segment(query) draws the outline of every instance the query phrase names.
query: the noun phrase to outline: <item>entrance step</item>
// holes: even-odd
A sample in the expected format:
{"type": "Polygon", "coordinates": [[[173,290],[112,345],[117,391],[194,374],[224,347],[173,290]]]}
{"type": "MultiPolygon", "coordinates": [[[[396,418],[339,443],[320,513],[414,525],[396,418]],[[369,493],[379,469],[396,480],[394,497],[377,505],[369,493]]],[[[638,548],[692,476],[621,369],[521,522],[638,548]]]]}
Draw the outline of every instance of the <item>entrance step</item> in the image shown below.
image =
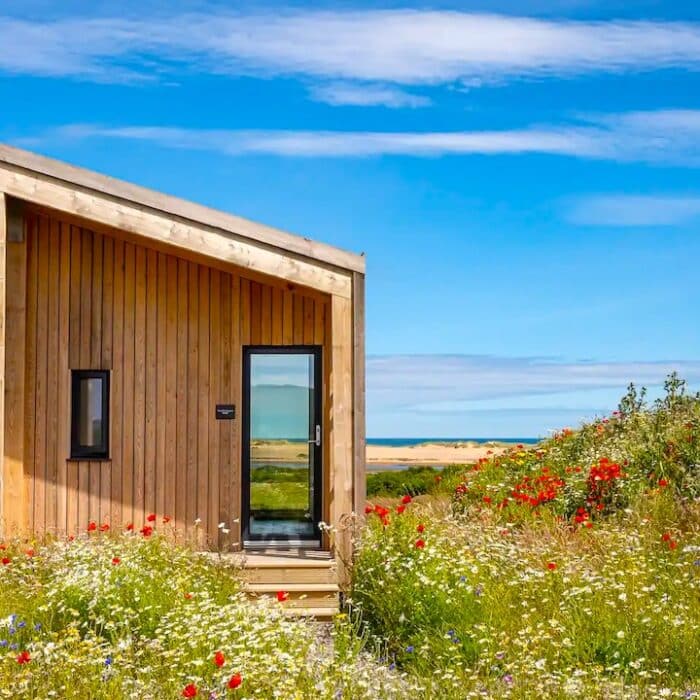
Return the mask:
{"type": "Polygon", "coordinates": [[[338,609],[324,608],[286,608],[284,611],[285,616],[292,618],[307,618],[317,622],[330,622],[337,613],[338,615],[338,609]]]}
{"type": "Polygon", "coordinates": [[[335,562],[329,553],[315,550],[269,551],[242,552],[240,564],[244,581],[244,589],[251,599],[268,598],[276,602],[278,592],[283,591],[289,596],[282,604],[286,615],[297,617],[307,616],[317,620],[328,620],[339,611],[339,590],[335,562]]]}
{"type": "Polygon", "coordinates": [[[247,582],[253,584],[278,584],[283,587],[293,584],[337,584],[337,575],[335,562],[327,552],[321,552],[313,551],[295,555],[289,554],[247,553],[241,558],[242,574],[247,582]]]}
{"type": "Polygon", "coordinates": [[[296,608],[307,609],[311,608],[318,609],[329,609],[336,613],[339,609],[339,590],[336,584],[288,584],[246,584],[244,589],[251,598],[268,598],[274,601],[278,600],[277,594],[282,591],[288,595],[287,599],[282,603],[285,609],[296,608]]]}

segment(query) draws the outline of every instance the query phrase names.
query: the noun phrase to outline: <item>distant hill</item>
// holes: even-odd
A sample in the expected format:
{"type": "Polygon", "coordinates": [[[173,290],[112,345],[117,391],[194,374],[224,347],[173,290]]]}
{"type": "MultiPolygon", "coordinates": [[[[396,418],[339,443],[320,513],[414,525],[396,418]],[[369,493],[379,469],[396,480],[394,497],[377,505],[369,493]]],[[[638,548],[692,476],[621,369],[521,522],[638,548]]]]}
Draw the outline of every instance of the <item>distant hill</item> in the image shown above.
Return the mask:
{"type": "Polygon", "coordinates": [[[307,387],[292,385],[255,385],[251,393],[252,397],[251,425],[253,439],[308,439],[310,434],[308,405],[311,398],[311,390],[307,387]]]}

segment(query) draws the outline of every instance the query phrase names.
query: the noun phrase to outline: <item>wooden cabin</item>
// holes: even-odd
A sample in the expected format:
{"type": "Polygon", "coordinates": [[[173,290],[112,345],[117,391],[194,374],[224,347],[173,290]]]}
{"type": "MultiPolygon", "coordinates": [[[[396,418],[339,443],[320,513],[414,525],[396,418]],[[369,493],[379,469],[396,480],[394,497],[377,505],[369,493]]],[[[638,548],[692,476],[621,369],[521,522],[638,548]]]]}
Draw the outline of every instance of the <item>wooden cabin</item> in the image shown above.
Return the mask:
{"type": "Polygon", "coordinates": [[[2,536],[51,533],[59,536],[84,531],[90,522],[138,529],[155,513],[155,524],[194,539],[202,548],[225,550],[317,552],[316,559],[332,545],[319,523],[337,524],[364,503],[364,257],[11,147],[0,146],[0,303],[2,360],[0,501],[2,536]]]}

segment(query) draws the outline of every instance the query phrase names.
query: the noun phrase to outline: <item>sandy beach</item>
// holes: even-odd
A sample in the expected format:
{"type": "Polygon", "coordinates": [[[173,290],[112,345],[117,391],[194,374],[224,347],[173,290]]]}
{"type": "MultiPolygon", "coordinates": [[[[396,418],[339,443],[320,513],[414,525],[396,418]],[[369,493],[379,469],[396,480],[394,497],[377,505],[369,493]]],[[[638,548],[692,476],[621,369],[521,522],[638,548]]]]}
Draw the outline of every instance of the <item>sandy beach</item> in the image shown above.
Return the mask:
{"type": "MultiPolygon", "coordinates": [[[[370,467],[378,465],[402,465],[423,464],[446,465],[473,462],[488,455],[501,452],[507,447],[502,443],[482,443],[470,442],[440,443],[426,443],[417,445],[401,446],[367,445],[367,463],[370,467]]],[[[267,460],[290,463],[304,463],[307,458],[307,448],[304,444],[282,441],[254,441],[253,458],[257,461],[267,460]]]]}
{"type": "Polygon", "coordinates": [[[473,462],[488,455],[502,452],[505,448],[501,446],[492,446],[471,442],[462,443],[428,443],[412,446],[394,446],[368,445],[366,451],[368,465],[387,464],[438,464],[443,465],[473,462]]]}

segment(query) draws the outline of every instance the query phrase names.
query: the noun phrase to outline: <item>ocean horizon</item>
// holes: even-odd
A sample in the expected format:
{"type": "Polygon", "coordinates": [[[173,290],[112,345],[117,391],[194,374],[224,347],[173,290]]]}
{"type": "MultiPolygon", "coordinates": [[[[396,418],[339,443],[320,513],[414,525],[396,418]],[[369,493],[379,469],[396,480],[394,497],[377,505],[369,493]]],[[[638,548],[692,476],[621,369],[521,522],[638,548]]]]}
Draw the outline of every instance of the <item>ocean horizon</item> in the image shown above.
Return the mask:
{"type": "Polygon", "coordinates": [[[493,442],[499,442],[517,444],[521,443],[526,444],[533,444],[538,442],[543,438],[531,437],[429,437],[407,438],[391,438],[387,437],[377,438],[371,438],[367,437],[366,441],[368,445],[399,447],[415,446],[426,443],[459,442],[476,442],[480,443],[493,442]]]}

